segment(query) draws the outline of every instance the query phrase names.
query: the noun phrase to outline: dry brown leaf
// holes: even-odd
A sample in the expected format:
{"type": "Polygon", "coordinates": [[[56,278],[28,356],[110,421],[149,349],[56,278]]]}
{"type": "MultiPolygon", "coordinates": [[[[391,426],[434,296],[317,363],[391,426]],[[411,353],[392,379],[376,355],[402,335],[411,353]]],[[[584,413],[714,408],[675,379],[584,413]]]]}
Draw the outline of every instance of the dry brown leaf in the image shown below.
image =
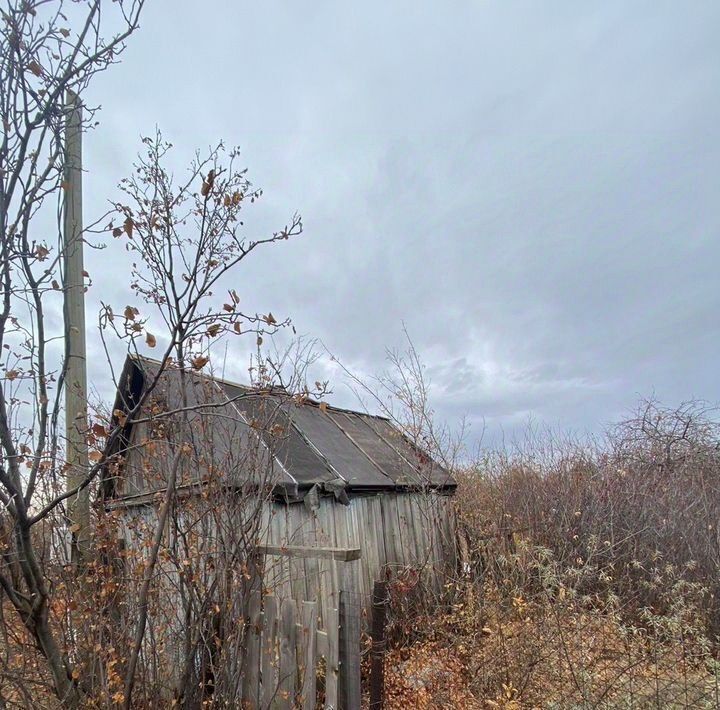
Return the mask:
{"type": "Polygon", "coordinates": [[[209,358],[206,356],[200,355],[195,357],[191,362],[194,369],[199,370],[203,368],[209,361],[209,358]]]}
{"type": "Polygon", "coordinates": [[[107,437],[108,433],[105,427],[100,423],[94,423],[92,427],[92,432],[95,436],[99,438],[103,438],[107,437]]]}

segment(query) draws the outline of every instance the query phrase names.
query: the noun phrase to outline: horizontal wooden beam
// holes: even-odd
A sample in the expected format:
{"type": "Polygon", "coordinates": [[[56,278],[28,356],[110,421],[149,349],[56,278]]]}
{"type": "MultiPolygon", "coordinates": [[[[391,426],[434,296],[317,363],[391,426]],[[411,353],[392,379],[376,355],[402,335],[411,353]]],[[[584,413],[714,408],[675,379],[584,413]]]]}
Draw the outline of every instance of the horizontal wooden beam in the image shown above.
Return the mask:
{"type": "Polygon", "coordinates": [[[351,561],[360,559],[361,555],[361,548],[355,548],[314,547],[300,546],[284,546],[260,545],[256,548],[261,554],[305,558],[310,558],[331,559],[341,561],[351,561]]]}

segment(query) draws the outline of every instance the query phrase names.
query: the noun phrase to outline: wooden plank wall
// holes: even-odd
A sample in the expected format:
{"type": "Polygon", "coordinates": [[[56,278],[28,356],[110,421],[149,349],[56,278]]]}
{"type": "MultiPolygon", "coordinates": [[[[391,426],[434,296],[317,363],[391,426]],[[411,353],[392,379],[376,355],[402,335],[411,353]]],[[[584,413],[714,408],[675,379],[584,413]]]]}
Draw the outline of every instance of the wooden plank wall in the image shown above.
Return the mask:
{"type": "MultiPolygon", "coordinates": [[[[317,691],[318,659],[325,658],[324,709],[333,710],[342,707],[352,710],[360,710],[359,687],[351,703],[338,695],[338,675],[344,671],[339,640],[340,631],[336,615],[331,626],[321,630],[318,626],[316,602],[304,602],[298,614],[293,599],[287,598],[280,603],[273,595],[265,595],[261,601],[260,592],[254,592],[250,604],[251,614],[247,647],[243,692],[243,706],[249,710],[290,710],[294,708],[313,710],[317,705],[317,691]]],[[[359,633],[354,640],[359,644],[359,633]]]]}
{"type": "MultiPolygon", "coordinates": [[[[391,575],[406,567],[418,568],[424,581],[438,589],[442,583],[443,569],[454,560],[454,532],[451,498],[434,493],[386,493],[353,497],[348,505],[340,504],[332,498],[321,498],[319,507],[313,512],[301,503],[291,504],[269,503],[266,510],[267,518],[262,528],[267,531],[266,544],[282,546],[291,545],[346,548],[361,547],[362,558],[351,566],[351,586],[356,595],[352,602],[369,608],[373,583],[384,576],[387,569],[391,575]]],[[[326,609],[338,609],[337,594],[340,582],[339,563],[333,560],[278,557],[266,557],[265,587],[280,599],[292,597],[300,609],[303,601],[317,601],[320,619],[325,619],[326,609]]]]}

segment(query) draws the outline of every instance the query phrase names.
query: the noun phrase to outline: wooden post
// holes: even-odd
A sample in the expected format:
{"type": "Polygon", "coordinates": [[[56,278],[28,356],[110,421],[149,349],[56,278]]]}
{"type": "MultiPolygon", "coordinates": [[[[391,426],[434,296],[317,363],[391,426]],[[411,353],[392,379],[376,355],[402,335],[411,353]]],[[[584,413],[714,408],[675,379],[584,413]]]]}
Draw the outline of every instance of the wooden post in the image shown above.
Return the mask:
{"type": "Polygon", "coordinates": [[[374,584],[372,604],[372,636],[370,690],[370,701],[369,706],[370,710],[382,710],[384,701],[384,664],[386,645],[385,633],[387,598],[387,582],[377,580],[374,584]]]}
{"type": "MultiPolygon", "coordinates": [[[[87,384],[85,330],[82,198],[82,111],[78,95],[68,89],[66,100],[68,110],[65,127],[64,186],[64,308],[66,351],[65,394],[66,458],[68,468],[66,484],[68,491],[73,490],[85,480],[89,469],[87,438],[87,384]]],[[[87,487],[69,499],[68,514],[72,539],[72,559],[75,563],[81,559],[89,543],[89,488],[87,487]]]]}

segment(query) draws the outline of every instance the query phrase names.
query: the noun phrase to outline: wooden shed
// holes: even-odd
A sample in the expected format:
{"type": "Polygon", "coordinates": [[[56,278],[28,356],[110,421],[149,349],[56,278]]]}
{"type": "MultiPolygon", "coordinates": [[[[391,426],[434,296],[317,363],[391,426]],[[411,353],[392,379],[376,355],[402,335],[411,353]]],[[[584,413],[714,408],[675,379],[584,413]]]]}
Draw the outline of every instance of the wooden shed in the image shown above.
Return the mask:
{"type": "MultiPolygon", "coordinates": [[[[220,481],[222,490],[237,490],[243,500],[257,502],[259,523],[237,538],[244,544],[256,544],[261,550],[298,551],[297,555],[281,554],[266,558],[264,585],[280,596],[292,596],[297,602],[317,600],[321,615],[338,590],[341,560],[316,558],[302,553],[306,548],[360,549],[360,559],[350,567],[350,580],[360,605],[368,602],[374,581],[409,569],[432,585],[439,585],[443,568],[449,561],[454,544],[450,496],[457,486],[448,472],[412,443],[386,418],[336,407],[277,389],[254,389],[197,372],[183,374],[171,367],[160,373],[160,362],[135,357],[127,359],[122,373],[113,414],[121,423],[149,382],[157,380],[153,393],[135,419],[126,423],[118,463],[107,468],[102,484],[107,507],[121,511],[130,529],[138,518],[153,519],[160,493],[168,484],[168,468],[173,452],[182,446],[187,451],[174,482],[180,511],[195,498],[208,499],[208,480],[220,481]]],[[[140,544],[137,538],[128,537],[128,544],[140,544]]]]}

